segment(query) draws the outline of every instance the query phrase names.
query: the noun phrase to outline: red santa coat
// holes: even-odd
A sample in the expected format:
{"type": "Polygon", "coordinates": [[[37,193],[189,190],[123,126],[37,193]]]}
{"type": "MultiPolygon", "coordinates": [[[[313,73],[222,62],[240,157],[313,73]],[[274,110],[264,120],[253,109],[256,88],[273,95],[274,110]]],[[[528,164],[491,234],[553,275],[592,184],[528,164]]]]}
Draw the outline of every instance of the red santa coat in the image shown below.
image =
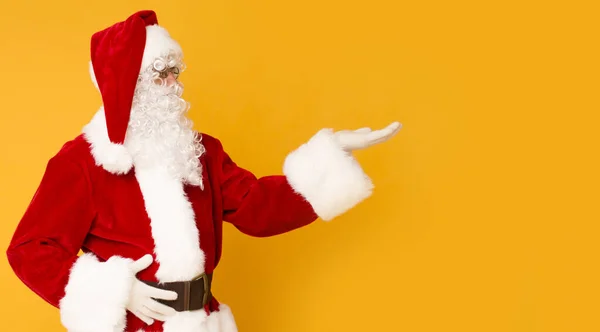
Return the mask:
{"type": "Polygon", "coordinates": [[[203,188],[185,184],[170,177],[161,169],[136,169],[125,146],[111,143],[108,136],[102,108],[84,129],[82,134],[66,144],[49,162],[40,185],[16,230],[7,252],[9,262],[18,277],[39,296],[60,309],[62,323],[70,331],[86,332],[99,331],[233,332],[237,329],[231,310],[215,297],[205,310],[178,313],[164,322],[157,321],[150,327],[125,309],[133,278],[164,282],[190,280],[203,272],[212,273],[218,264],[221,254],[223,221],[229,222],[245,234],[261,237],[277,235],[307,225],[319,217],[329,221],[371,195],[372,183],[356,161],[336,144],[331,130],[324,129],[286,157],[283,169],[284,174],[258,178],[232,161],[217,138],[202,134],[202,142],[206,151],[201,157],[203,188]],[[150,267],[134,276],[127,263],[151,253],[155,259],[150,267]],[[78,257],[80,248],[85,254],[78,257]]]}

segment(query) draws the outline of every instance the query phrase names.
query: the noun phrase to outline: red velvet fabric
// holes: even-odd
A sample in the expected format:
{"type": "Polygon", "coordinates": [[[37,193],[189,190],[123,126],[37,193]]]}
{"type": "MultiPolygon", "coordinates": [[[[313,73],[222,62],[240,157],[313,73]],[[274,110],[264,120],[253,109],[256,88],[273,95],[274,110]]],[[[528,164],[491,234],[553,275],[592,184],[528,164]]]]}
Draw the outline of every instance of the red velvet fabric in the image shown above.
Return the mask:
{"type": "Polygon", "coordinates": [[[156,15],[153,11],[141,11],[132,15],[125,21],[117,23],[93,35],[91,41],[91,58],[97,83],[102,96],[105,112],[109,137],[112,142],[122,144],[124,141],[130,114],[134,92],[140,70],[146,41],[146,26],[158,23],[156,15]]]}
{"type": "MultiPolygon", "coordinates": [[[[9,263],[18,277],[37,294],[54,306],[58,306],[69,277],[69,271],[77,257],[78,251],[92,252],[103,262],[115,255],[135,259],[147,254],[153,255],[154,247],[149,218],[146,212],[143,199],[133,170],[124,175],[114,175],[96,165],[90,151],[90,146],[82,135],[66,144],[49,162],[40,185],[17,228],[7,251],[9,263]]],[[[236,165],[224,150],[220,142],[209,135],[202,135],[206,151],[201,159],[205,189],[193,186],[186,186],[185,191],[195,213],[201,247],[206,256],[205,271],[209,273],[213,272],[221,257],[223,221],[229,222],[245,234],[261,237],[277,235],[305,226],[316,220],[317,216],[309,203],[293,191],[284,176],[272,176],[257,178],[250,172],[236,165]]],[[[155,274],[159,266],[155,260],[150,267],[137,275],[140,279],[156,281],[155,274]]],[[[128,312],[128,331],[148,326],[128,312]]],[[[160,331],[161,322],[156,322],[151,331],[160,331]]],[[[219,302],[215,299],[210,306],[215,311],[219,302]]],[[[215,273],[215,283],[219,283],[219,276],[215,273]]]]}

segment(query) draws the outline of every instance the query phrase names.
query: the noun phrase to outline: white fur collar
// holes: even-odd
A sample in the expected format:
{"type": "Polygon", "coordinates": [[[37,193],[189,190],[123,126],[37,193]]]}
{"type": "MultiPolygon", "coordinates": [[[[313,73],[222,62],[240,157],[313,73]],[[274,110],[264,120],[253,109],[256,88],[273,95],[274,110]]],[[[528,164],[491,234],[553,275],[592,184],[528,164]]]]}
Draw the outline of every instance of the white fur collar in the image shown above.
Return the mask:
{"type": "MultiPolygon", "coordinates": [[[[82,131],[87,142],[90,144],[91,152],[96,164],[111,173],[116,175],[127,174],[135,166],[133,158],[125,144],[117,144],[110,141],[106,124],[104,108],[102,106],[96,113],[88,124],[84,126],[82,131]]],[[[199,184],[197,179],[190,179],[186,182],[204,189],[202,175],[200,176],[199,184]]]]}

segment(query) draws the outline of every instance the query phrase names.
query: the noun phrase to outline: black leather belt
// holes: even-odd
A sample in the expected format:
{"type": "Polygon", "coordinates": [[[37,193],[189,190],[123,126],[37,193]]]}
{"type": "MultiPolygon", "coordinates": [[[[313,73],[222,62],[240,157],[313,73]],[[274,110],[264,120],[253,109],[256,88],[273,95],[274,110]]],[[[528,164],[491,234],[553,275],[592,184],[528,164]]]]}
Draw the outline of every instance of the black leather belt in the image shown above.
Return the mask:
{"type": "Polygon", "coordinates": [[[172,301],[159,299],[156,300],[180,312],[183,311],[189,311],[202,309],[212,298],[211,288],[212,282],[212,273],[209,274],[204,273],[191,281],[158,283],[154,282],[144,281],[147,284],[153,287],[176,292],[178,295],[177,299],[172,301]]]}

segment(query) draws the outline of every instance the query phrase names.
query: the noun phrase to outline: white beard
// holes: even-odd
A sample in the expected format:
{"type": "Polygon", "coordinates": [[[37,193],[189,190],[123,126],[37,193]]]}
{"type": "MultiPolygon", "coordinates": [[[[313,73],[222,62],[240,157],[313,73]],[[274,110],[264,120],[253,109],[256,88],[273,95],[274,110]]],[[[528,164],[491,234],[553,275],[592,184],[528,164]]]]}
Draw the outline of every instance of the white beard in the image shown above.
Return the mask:
{"type": "Polygon", "coordinates": [[[140,79],[136,87],[125,144],[132,156],[135,167],[141,169],[159,168],[181,181],[203,188],[202,179],[202,167],[198,159],[204,152],[204,148],[197,132],[192,129],[193,123],[186,115],[190,104],[180,97],[184,89],[180,83],[168,87],[155,84],[149,79],[140,79]]]}

